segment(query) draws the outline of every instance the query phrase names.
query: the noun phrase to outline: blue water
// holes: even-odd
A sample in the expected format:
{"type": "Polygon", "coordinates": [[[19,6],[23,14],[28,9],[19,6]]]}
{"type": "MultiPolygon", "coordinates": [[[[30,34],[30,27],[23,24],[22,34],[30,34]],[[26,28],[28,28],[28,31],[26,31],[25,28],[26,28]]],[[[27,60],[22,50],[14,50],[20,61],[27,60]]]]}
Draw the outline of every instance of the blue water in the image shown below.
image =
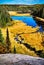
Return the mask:
{"type": "Polygon", "coordinates": [[[14,20],[19,20],[25,23],[30,26],[36,27],[37,25],[35,21],[32,17],[26,16],[12,16],[10,17],[14,20]]]}

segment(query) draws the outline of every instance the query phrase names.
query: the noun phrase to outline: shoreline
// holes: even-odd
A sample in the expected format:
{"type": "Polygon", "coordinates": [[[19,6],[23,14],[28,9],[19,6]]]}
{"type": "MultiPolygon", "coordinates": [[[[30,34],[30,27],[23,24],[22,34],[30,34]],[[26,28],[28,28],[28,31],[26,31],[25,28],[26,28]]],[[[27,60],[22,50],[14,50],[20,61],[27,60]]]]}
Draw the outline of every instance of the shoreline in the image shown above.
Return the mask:
{"type": "Polygon", "coordinates": [[[23,12],[23,14],[15,12],[16,11],[9,11],[7,12],[11,15],[9,16],[31,16],[30,13],[26,13],[24,14],[23,12]]]}

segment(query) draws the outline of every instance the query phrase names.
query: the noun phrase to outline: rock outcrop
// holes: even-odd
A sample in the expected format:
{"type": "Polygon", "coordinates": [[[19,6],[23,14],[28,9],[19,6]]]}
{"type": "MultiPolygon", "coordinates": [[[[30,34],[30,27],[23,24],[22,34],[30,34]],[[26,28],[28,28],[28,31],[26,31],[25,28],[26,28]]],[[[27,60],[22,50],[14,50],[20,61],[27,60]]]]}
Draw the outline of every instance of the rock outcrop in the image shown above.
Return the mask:
{"type": "Polygon", "coordinates": [[[44,59],[42,58],[29,56],[27,55],[15,54],[0,54],[0,65],[44,65],[44,59]]]}

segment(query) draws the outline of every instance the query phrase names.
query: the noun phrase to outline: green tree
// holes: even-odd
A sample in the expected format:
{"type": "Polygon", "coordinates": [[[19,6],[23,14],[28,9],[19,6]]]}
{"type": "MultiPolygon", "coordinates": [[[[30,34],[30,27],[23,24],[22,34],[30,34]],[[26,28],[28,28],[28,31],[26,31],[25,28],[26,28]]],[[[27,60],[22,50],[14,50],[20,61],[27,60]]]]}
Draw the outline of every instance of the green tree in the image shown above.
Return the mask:
{"type": "Polygon", "coordinates": [[[4,39],[0,28],[0,43],[4,44],[4,39]]]}
{"type": "Polygon", "coordinates": [[[11,21],[10,15],[8,13],[5,7],[1,6],[3,7],[0,6],[0,27],[5,27],[7,24],[8,23],[11,21]]]}
{"type": "Polygon", "coordinates": [[[8,27],[6,32],[7,34],[6,39],[6,43],[7,53],[10,53],[11,51],[10,46],[11,48],[11,42],[10,41],[9,34],[8,27]]]}
{"type": "Polygon", "coordinates": [[[44,58],[44,53],[43,51],[41,55],[40,53],[40,57],[44,58]]]}
{"type": "Polygon", "coordinates": [[[13,52],[14,53],[16,53],[16,49],[14,45],[13,52]]]}

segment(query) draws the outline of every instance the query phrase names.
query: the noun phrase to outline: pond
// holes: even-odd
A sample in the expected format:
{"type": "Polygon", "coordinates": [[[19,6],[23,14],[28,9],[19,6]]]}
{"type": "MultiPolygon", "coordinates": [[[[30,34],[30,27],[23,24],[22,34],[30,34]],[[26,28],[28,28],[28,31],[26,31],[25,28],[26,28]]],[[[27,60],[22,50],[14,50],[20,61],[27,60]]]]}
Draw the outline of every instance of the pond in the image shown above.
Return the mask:
{"type": "MultiPolygon", "coordinates": [[[[25,23],[30,26],[35,27],[37,26],[36,22],[32,17],[28,16],[12,16],[10,17],[14,20],[19,20],[25,23]]],[[[42,28],[39,29],[42,31],[42,28]]]]}

